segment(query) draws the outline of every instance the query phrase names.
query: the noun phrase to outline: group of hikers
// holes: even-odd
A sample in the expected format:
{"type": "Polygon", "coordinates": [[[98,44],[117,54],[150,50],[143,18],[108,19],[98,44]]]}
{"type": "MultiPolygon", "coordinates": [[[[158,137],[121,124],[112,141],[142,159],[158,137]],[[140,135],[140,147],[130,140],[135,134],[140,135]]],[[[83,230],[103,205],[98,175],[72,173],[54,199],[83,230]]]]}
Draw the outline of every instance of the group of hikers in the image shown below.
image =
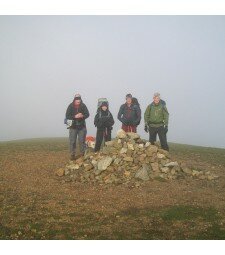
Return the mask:
{"type": "MultiPolygon", "coordinates": [[[[85,153],[86,146],[85,142],[87,133],[86,124],[85,120],[89,117],[89,112],[87,106],[83,102],[80,94],[76,94],[72,103],[67,107],[65,122],[68,126],[69,132],[69,137],[71,160],[77,159],[76,153],[76,142],[78,137],[81,156],[85,153]]],[[[144,129],[149,135],[149,143],[154,144],[158,135],[162,149],[169,151],[169,148],[167,142],[168,123],[169,115],[165,101],[161,100],[159,92],[153,95],[153,102],[147,106],[144,115],[144,119],[145,125],[144,129]]],[[[98,102],[97,112],[94,119],[94,124],[97,129],[95,146],[94,150],[96,152],[100,150],[102,142],[111,140],[111,132],[115,122],[112,114],[109,110],[109,104],[106,98],[101,98],[98,102]]],[[[117,118],[122,124],[122,129],[126,132],[137,132],[137,127],[140,123],[141,119],[141,109],[138,100],[130,94],[126,94],[126,102],[120,106],[117,118]]]]}

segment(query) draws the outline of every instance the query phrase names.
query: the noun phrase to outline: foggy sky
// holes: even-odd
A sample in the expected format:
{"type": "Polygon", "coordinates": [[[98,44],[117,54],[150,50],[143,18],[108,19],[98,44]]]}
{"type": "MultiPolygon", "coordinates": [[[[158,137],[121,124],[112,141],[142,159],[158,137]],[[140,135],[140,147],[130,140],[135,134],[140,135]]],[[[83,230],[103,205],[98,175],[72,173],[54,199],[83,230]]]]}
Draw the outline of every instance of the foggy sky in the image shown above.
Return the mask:
{"type": "Polygon", "coordinates": [[[225,148],[225,16],[0,16],[0,141],[36,137],[51,137],[68,136],[68,131],[63,123],[66,109],[76,93],[80,93],[90,112],[90,116],[87,122],[88,135],[95,135],[96,131],[93,123],[98,97],[108,97],[110,108],[116,122],[113,131],[113,136],[120,127],[117,115],[120,105],[125,102],[125,94],[130,93],[139,99],[142,111],[142,121],[138,129],[143,138],[149,137],[144,131],[143,115],[147,106],[152,100],[153,92],[160,92],[167,105],[170,114],[168,140],[173,142],[225,148]]]}

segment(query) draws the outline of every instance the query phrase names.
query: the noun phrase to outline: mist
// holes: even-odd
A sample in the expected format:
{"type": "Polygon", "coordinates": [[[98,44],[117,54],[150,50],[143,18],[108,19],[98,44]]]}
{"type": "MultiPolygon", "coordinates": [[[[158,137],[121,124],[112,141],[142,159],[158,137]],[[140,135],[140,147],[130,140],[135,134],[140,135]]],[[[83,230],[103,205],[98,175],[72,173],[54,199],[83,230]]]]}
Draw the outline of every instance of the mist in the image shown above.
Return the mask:
{"type": "Polygon", "coordinates": [[[154,92],[160,92],[162,99],[166,101],[168,110],[170,114],[168,140],[170,142],[225,148],[225,49],[225,16],[219,16],[0,16],[0,141],[29,138],[48,137],[63,137],[68,136],[68,131],[63,122],[67,107],[72,101],[76,93],[80,93],[90,112],[90,116],[87,120],[88,135],[95,135],[96,129],[93,124],[96,111],[98,98],[105,97],[109,100],[110,109],[115,119],[113,130],[113,136],[121,126],[116,117],[121,104],[125,102],[125,95],[129,93],[138,98],[142,112],[142,120],[137,132],[144,138],[148,139],[148,135],[144,131],[143,115],[147,105],[151,103],[154,92]]]}

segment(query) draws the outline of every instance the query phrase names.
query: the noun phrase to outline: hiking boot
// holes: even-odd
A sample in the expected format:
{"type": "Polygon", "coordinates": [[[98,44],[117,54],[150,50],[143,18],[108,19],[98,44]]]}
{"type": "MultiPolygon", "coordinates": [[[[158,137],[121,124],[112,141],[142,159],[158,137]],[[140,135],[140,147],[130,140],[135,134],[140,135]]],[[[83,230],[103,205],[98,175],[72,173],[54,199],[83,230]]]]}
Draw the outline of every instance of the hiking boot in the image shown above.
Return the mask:
{"type": "Polygon", "coordinates": [[[73,160],[71,161],[75,160],[76,160],[76,159],[75,155],[71,155],[70,160],[73,160]]]}

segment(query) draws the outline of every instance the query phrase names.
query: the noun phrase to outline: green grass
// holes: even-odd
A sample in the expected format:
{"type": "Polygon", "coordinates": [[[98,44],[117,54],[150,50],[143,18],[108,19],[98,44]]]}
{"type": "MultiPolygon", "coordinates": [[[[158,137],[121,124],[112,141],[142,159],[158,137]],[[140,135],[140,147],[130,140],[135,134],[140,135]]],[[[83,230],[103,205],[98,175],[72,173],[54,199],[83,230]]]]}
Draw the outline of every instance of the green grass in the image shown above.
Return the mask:
{"type": "Polygon", "coordinates": [[[181,157],[187,156],[188,157],[195,157],[199,158],[199,160],[205,161],[209,163],[212,163],[221,165],[225,166],[225,149],[219,148],[207,147],[188,145],[182,144],[170,143],[170,151],[171,153],[181,157]]]}
{"type": "Polygon", "coordinates": [[[34,138],[32,139],[27,139],[2,142],[0,142],[0,155],[3,154],[15,152],[20,151],[28,152],[41,151],[47,152],[68,150],[68,138],[34,138]]]}
{"type": "Polygon", "coordinates": [[[163,212],[161,216],[163,220],[167,221],[178,220],[182,221],[183,220],[202,219],[206,221],[213,221],[218,220],[218,215],[217,211],[213,208],[202,208],[190,206],[173,206],[175,207],[171,207],[167,210],[163,212]]]}

